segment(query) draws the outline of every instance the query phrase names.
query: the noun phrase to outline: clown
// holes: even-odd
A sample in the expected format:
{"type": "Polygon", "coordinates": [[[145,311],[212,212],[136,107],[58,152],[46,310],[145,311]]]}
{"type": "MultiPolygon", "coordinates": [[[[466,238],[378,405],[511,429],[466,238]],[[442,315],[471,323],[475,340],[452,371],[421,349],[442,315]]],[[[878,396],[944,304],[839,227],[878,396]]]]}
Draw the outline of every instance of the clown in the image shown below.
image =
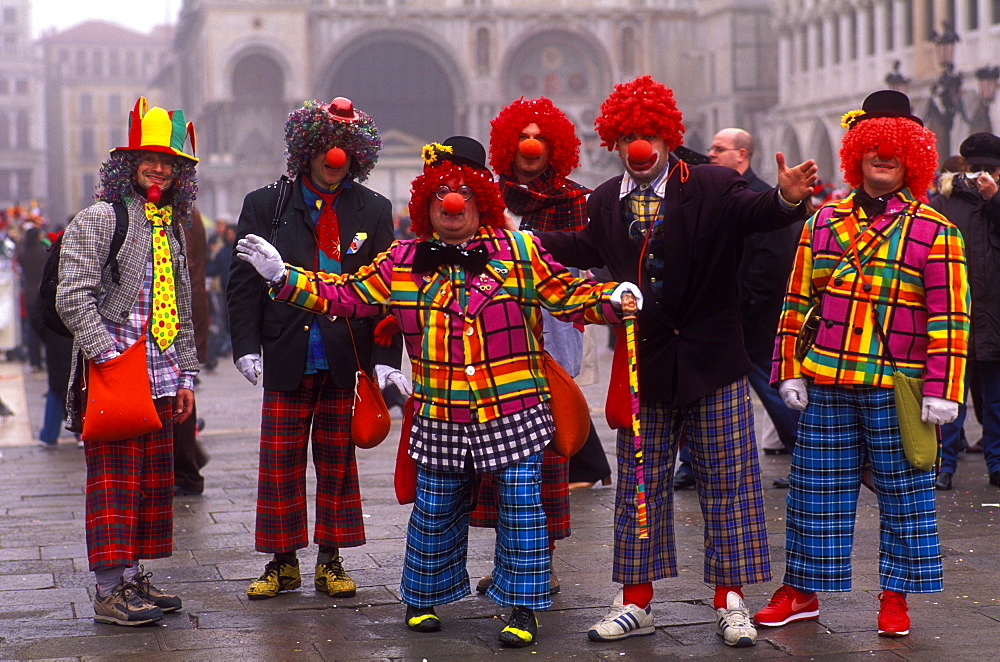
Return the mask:
{"type": "MultiPolygon", "coordinates": [[[[228,288],[228,307],[234,360],[240,373],[255,386],[262,372],[263,393],[255,550],[274,555],[262,574],[247,590],[249,600],[269,599],[302,585],[296,551],[309,545],[306,493],[307,449],[311,441],[317,479],[314,541],[319,545],[314,572],[314,589],[337,599],[356,595],[356,584],[344,568],[341,548],[364,545],[365,533],[354,450],[350,435],[355,373],[360,369],[377,375],[380,386],[391,380],[405,392],[410,388],[400,371],[401,342],[388,346],[374,345],[372,320],[331,319],[270,301],[257,273],[245,263],[233,261],[228,288]]],[[[371,118],[342,96],[328,103],[312,100],[290,114],[284,128],[289,182],[285,179],[247,194],[238,222],[237,239],[251,233],[266,235],[295,263],[316,266],[329,273],[352,273],[387,248],[393,239],[391,204],[385,197],[361,185],[375,165],[381,144],[378,130],[371,118]]]]}
{"type": "Polygon", "coordinates": [[[787,500],[785,580],[768,605],[754,616],[759,625],[773,626],[819,617],[818,591],[851,591],[851,553],[858,492],[865,467],[869,463],[880,510],[878,635],[899,637],[909,633],[906,594],[942,591],[942,563],[935,511],[934,472],[913,468],[904,456],[893,393],[893,370],[924,379],[921,419],[936,426],[955,420],[963,393],[969,325],[969,300],[963,240],[957,228],[923,202],[937,162],[934,136],[910,110],[909,98],[900,92],[885,90],[868,95],[861,110],[846,114],[840,156],[845,179],[855,189],[844,200],[824,206],[808,221],[802,233],[779,324],[772,375],[786,405],[802,411],[787,500]],[[813,344],[801,359],[796,352],[796,338],[809,308],[818,304],[822,319],[813,344]]]}
{"type": "Polygon", "coordinates": [[[681,143],[684,128],[671,91],[647,75],[617,86],[601,107],[595,126],[604,146],[619,153],[625,172],[599,186],[588,200],[590,223],[578,232],[538,233],[542,243],[561,263],[580,268],[607,267],[613,279],[638,278],[648,303],[639,314],[638,373],[648,538],[640,536],[635,455],[631,430],[619,429],[613,580],[624,585],[607,614],[587,632],[592,641],[607,641],[656,632],[652,613],[653,581],[678,574],[673,538],[672,478],[678,442],[684,436],[692,452],[692,467],[706,525],[704,580],[715,587],[716,632],[730,646],[751,646],[757,638],[742,597],[742,584],[769,581],[770,569],[747,374],[752,367],[743,344],[738,311],[736,275],[745,235],[780,228],[805,216],[800,201],[810,195],[816,169],[811,160],[790,169],[778,153],[778,187],[754,194],[734,169],[713,165],[689,166],[671,152],[681,143]]]}
{"type": "Polygon", "coordinates": [[[191,318],[191,286],[185,255],[184,234],[180,226],[190,222],[197,188],[194,128],[181,111],[149,106],[141,96],[129,116],[128,144],[115,148],[101,169],[97,202],[79,213],[68,226],[62,239],[56,309],[73,336],[72,365],[67,398],[69,421],[79,424],[85,375],[78,369],[84,357],[98,364],[109,362],[146,335],[149,384],[162,428],[147,434],[114,442],[84,443],[87,473],[86,520],[88,560],[97,580],[94,603],[95,622],[132,626],[160,621],[163,613],[181,609],[181,599],[154,586],[138,561],[171,556],[172,547],[172,480],[174,426],[188,419],[194,407],[193,384],[199,369],[191,318]],[[125,238],[116,232],[118,215],[128,216],[125,238]],[[190,137],[190,153],[183,151],[190,137]]]}
{"type": "MultiPolygon", "coordinates": [[[[587,224],[586,197],[590,190],[566,178],[579,164],[579,142],[571,121],[545,97],[536,99],[518,99],[502,109],[491,124],[489,157],[508,211],[522,230],[579,230],[587,224]]],[[[610,467],[593,425],[590,434],[582,449],[570,461],[551,450],[546,450],[543,465],[542,497],[547,519],[550,547],[554,553],[556,541],[570,536],[569,479],[589,485],[603,479],[610,481],[610,467]]],[[[543,343],[546,350],[574,377],[580,372],[583,350],[583,331],[576,326],[543,313],[543,343]]],[[[490,475],[485,475],[471,522],[473,526],[494,527],[496,522],[496,497],[490,475]]],[[[477,591],[484,594],[493,579],[488,574],[477,583],[477,591]]],[[[561,588],[553,568],[550,578],[550,591],[555,594],[561,588]]]]}
{"type": "Polygon", "coordinates": [[[466,558],[470,496],[477,483],[476,473],[490,472],[500,495],[494,575],[486,596],[513,610],[497,638],[503,646],[529,646],[537,637],[536,611],[550,607],[548,538],[540,493],[542,451],[553,433],[548,387],[541,364],[540,313],[543,308],[564,320],[585,323],[618,322],[617,307],[624,291],[639,292],[635,286],[577,279],[545,253],[530,235],[504,230],[503,200],[485,164],[485,149],[472,138],[457,136],[424,147],[425,168],[413,182],[409,210],[416,239],[399,241],[352,276],[316,273],[282,263],[282,256],[261,237],[249,236],[239,242],[236,253],[271,283],[274,298],[327,315],[367,316],[387,305],[398,321],[413,367],[415,412],[408,453],[417,461],[417,493],[408,529],[401,588],[408,628],[422,633],[442,629],[434,607],[470,595],[466,558]]]}

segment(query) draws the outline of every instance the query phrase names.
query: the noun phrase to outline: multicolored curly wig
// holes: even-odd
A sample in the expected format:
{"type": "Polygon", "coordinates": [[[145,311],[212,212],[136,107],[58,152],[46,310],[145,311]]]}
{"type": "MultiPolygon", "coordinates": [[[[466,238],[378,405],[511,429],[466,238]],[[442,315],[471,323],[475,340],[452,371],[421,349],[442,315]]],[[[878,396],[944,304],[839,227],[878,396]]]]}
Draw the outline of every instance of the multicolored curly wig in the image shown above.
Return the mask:
{"type": "Polygon", "coordinates": [[[876,117],[855,122],[843,137],[839,155],[845,181],[855,189],[863,184],[862,159],[867,152],[877,149],[879,145],[890,143],[896,148],[896,156],[905,169],[904,184],[916,198],[924,199],[928,188],[933,181],[938,161],[935,133],[911,120],[901,117],[876,117]]]}
{"type": "MultiPolygon", "coordinates": [[[[135,175],[143,152],[138,150],[115,150],[102,165],[100,171],[100,188],[94,196],[95,200],[111,203],[124,200],[134,195],[135,175]]],[[[181,157],[175,157],[176,162],[173,171],[174,181],[164,195],[163,204],[173,204],[172,218],[188,224],[194,211],[194,203],[198,189],[195,163],[189,159],[181,157]]]]}
{"type": "Polygon", "coordinates": [[[593,123],[604,147],[613,152],[618,138],[631,133],[657,135],[663,138],[670,152],[683,142],[684,127],[681,113],[677,106],[671,89],[656,81],[648,74],[626,83],[615,85],[613,91],[601,105],[600,114],[593,123]]]}
{"type": "Polygon", "coordinates": [[[316,100],[308,100],[301,109],[291,112],[285,125],[285,138],[288,176],[294,177],[309,172],[311,158],[335,146],[343,149],[352,157],[348,177],[360,182],[365,180],[376,164],[381,147],[380,132],[369,115],[355,108],[358,119],[349,122],[332,119],[328,111],[329,104],[316,100]]]}
{"type": "Polygon", "coordinates": [[[472,189],[479,213],[481,225],[500,228],[504,225],[504,204],[498,187],[489,171],[449,161],[440,161],[425,166],[423,172],[414,179],[411,185],[411,197],[409,203],[411,230],[419,239],[431,236],[434,232],[430,219],[429,210],[434,191],[443,184],[449,184],[452,179],[459,179],[472,189]]]}
{"type": "Polygon", "coordinates": [[[537,124],[550,149],[549,163],[557,180],[563,179],[579,166],[580,141],[576,135],[573,123],[546,97],[526,100],[522,97],[505,107],[491,122],[489,157],[491,166],[495,173],[511,176],[512,166],[518,147],[521,131],[531,123],[537,124]]]}

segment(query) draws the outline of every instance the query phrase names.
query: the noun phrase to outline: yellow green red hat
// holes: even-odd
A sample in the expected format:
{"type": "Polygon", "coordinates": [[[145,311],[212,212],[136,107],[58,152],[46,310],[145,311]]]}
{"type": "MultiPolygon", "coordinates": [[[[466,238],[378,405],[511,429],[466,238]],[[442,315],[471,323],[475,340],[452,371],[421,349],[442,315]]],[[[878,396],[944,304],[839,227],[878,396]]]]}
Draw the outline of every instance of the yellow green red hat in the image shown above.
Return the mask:
{"type": "Polygon", "coordinates": [[[135,150],[154,151],[184,157],[196,163],[200,160],[192,155],[196,153],[196,136],[193,122],[186,122],[183,110],[168,111],[159,107],[149,108],[145,97],[139,97],[134,108],[129,115],[128,145],[114,148],[110,152],[135,150]],[[189,136],[191,155],[184,152],[184,143],[189,136]]]}

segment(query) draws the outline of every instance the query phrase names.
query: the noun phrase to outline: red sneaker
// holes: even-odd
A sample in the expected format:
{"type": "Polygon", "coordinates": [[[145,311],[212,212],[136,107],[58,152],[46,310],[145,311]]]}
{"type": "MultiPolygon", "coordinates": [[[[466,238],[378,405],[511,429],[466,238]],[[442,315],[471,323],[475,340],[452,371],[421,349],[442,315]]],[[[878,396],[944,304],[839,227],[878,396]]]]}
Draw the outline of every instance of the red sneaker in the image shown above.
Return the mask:
{"type": "Polygon", "coordinates": [[[818,618],[818,597],[815,592],[808,594],[783,584],[775,593],[767,606],[756,613],[754,619],[759,625],[773,627],[781,626],[793,621],[813,619],[818,618]]]}
{"type": "Polygon", "coordinates": [[[904,594],[887,590],[878,595],[881,605],[878,617],[878,635],[886,637],[898,637],[908,635],[910,622],[906,600],[904,594]]]}

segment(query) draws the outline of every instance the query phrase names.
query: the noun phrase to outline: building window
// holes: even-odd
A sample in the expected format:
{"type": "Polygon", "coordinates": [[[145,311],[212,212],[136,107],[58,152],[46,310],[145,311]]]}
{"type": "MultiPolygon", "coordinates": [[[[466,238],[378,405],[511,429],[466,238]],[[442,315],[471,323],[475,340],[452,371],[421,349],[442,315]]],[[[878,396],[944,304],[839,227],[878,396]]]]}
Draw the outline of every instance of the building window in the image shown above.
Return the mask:
{"type": "Polygon", "coordinates": [[[800,33],[800,67],[802,71],[809,71],[808,45],[809,43],[808,34],[808,27],[804,26],[800,33]]]}
{"type": "Polygon", "coordinates": [[[16,8],[12,7],[5,7],[3,10],[3,23],[7,25],[12,25],[16,24],[17,20],[17,12],[16,8]]]}
{"type": "Polygon", "coordinates": [[[1000,0],[992,0],[991,7],[991,22],[994,24],[1000,24],[1000,0]]]}
{"type": "Polygon", "coordinates": [[[79,97],[79,114],[87,119],[93,115],[93,99],[91,93],[81,93],[79,97]]]}
{"type": "Polygon", "coordinates": [[[9,94],[10,88],[9,80],[5,78],[0,78],[0,95],[4,95],[9,94]]]}
{"type": "Polygon", "coordinates": [[[108,55],[109,76],[113,78],[117,78],[121,75],[120,56],[118,50],[111,50],[108,55]]]}
{"type": "Polygon", "coordinates": [[[858,25],[857,12],[852,10],[848,16],[847,34],[848,54],[848,59],[852,61],[857,60],[858,56],[858,25]]]}
{"type": "Polygon", "coordinates": [[[100,50],[94,50],[92,57],[92,67],[93,75],[100,77],[104,77],[104,53],[100,50]]]}
{"type": "Polygon", "coordinates": [[[865,11],[866,15],[865,52],[868,55],[874,55],[876,48],[876,37],[875,14],[875,10],[873,6],[869,6],[865,11]]]}
{"type": "Polygon", "coordinates": [[[87,73],[87,61],[86,52],[82,49],[77,49],[75,57],[75,73],[79,76],[85,76],[87,73]]]}
{"type": "Polygon", "coordinates": [[[19,79],[15,81],[15,92],[18,94],[27,94],[29,91],[29,84],[27,79],[19,79]]]}
{"type": "Polygon", "coordinates": [[[816,64],[817,68],[821,69],[826,66],[825,49],[825,42],[824,27],[822,22],[815,23],[816,45],[816,64]]]}
{"type": "Polygon", "coordinates": [[[122,113],[122,98],[120,94],[110,94],[108,97],[107,112],[111,119],[115,119],[118,115],[122,113]]]}
{"type": "Polygon", "coordinates": [[[979,0],[967,0],[967,18],[966,29],[971,31],[979,29],[979,0]]]}
{"type": "Polygon", "coordinates": [[[839,64],[842,58],[840,33],[841,25],[841,15],[834,15],[832,18],[832,30],[831,49],[831,54],[832,64],[839,64]]]}
{"type": "Polygon", "coordinates": [[[476,33],[475,55],[477,69],[482,73],[488,73],[490,69],[490,53],[491,47],[489,30],[484,27],[480,27],[476,33]]]}
{"type": "Polygon", "coordinates": [[[903,4],[903,42],[905,46],[912,46],[914,42],[914,13],[913,0],[906,0],[903,4]]]}
{"type": "Polygon", "coordinates": [[[888,52],[894,50],[896,46],[895,41],[895,3],[890,0],[885,6],[885,30],[884,34],[885,44],[885,48],[888,52]]]}
{"type": "Polygon", "coordinates": [[[636,69],[636,63],[637,59],[636,54],[638,44],[634,28],[630,26],[623,28],[621,41],[620,42],[621,48],[621,64],[623,73],[633,73],[636,69]]]}
{"type": "Polygon", "coordinates": [[[94,136],[94,130],[91,128],[82,128],[80,134],[80,153],[82,158],[87,159],[91,159],[95,157],[96,151],[94,136]]]}
{"type": "Polygon", "coordinates": [[[11,129],[8,117],[6,113],[0,112],[0,148],[7,148],[11,147],[11,129]]]}
{"type": "Polygon", "coordinates": [[[89,172],[83,174],[81,178],[82,188],[82,192],[80,206],[85,206],[90,204],[96,191],[96,186],[97,182],[96,177],[93,173],[89,172]]]}
{"type": "Polygon", "coordinates": [[[27,149],[29,146],[29,119],[27,111],[22,110],[17,112],[15,131],[15,146],[18,148],[27,149]]]}

